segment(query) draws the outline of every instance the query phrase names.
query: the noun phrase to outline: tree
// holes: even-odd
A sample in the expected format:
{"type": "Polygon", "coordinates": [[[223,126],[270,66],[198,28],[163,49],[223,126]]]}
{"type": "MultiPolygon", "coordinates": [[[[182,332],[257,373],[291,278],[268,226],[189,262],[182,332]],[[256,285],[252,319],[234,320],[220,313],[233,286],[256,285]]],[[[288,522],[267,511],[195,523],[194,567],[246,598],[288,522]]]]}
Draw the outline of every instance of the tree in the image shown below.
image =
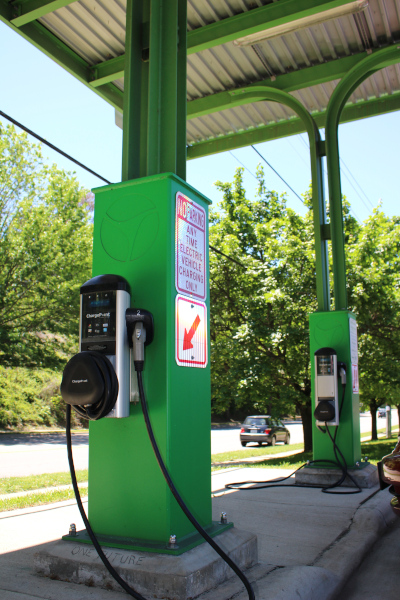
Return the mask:
{"type": "Polygon", "coordinates": [[[52,167],[44,166],[40,147],[30,143],[25,134],[17,134],[13,126],[4,127],[0,125],[0,251],[2,259],[0,266],[0,353],[3,365],[38,366],[53,366],[58,364],[73,335],[77,340],[79,317],[79,286],[90,276],[91,266],[92,226],[85,191],[81,188],[73,175],[52,167]]]}
{"type": "Polygon", "coordinates": [[[212,253],[210,261],[212,369],[212,410],[217,414],[242,416],[246,413],[267,411],[276,414],[297,411],[302,415],[306,451],[311,449],[311,400],[310,363],[308,345],[308,314],[316,310],[313,222],[310,209],[304,218],[287,207],[285,198],[265,189],[263,172],[260,167],[257,174],[259,182],[257,199],[248,201],[242,182],[242,169],[237,169],[233,184],[216,182],[223,195],[219,212],[211,212],[210,243],[222,253],[212,253]]]}
{"type": "MultiPolygon", "coordinates": [[[[220,252],[211,254],[210,264],[212,368],[212,409],[215,414],[239,418],[252,412],[279,414],[298,412],[302,417],[306,450],[311,450],[311,394],[308,315],[316,310],[314,239],[310,193],[303,196],[309,210],[303,218],[286,206],[285,199],[265,190],[262,169],[258,171],[259,188],[255,201],[248,201],[242,182],[242,169],[238,169],[233,183],[216,182],[223,195],[219,212],[211,211],[210,242],[220,252]]],[[[350,215],[350,205],[344,197],[343,208],[346,248],[349,307],[356,315],[358,326],[361,399],[371,410],[373,426],[373,439],[376,438],[376,408],[383,403],[399,405],[400,377],[400,217],[388,218],[379,208],[361,225],[350,215]]]]}
{"type": "Polygon", "coordinates": [[[372,420],[372,439],[377,439],[376,414],[377,408],[382,404],[399,404],[400,379],[400,246],[400,217],[387,217],[378,206],[368,219],[349,236],[347,256],[348,262],[348,275],[349,305],[357,317],[359,348],[360,388],[362,404],[370,409],[372,420]]]}

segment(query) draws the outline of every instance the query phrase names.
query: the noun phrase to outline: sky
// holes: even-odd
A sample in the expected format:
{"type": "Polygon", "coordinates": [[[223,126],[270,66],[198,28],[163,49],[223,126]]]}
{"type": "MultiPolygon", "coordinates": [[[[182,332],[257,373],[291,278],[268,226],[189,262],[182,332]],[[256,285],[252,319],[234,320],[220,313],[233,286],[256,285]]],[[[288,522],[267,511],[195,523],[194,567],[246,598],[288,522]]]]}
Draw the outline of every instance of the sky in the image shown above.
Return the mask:
{"type": "MultiPolygon", "coordinates": [[[[121,181],[122,131],[115,124],[114,109],[107,103],[7,26],[0,22],[0,109],[111,182],[121,181]]],[[[342,174],[342,190],[350,202],[353,215],[361,222],[372,214],[372,209],[381,201],[383,211],[389,216],[400,215],[399,166],[400,111],[343,125],[339,129],[339,139],[342,174]]],[[[260,144],[255,147],[282,177],[285,183],[264,163],[266,187],[279,193],[287,192],[288,205],[301,214],[306,210],[299,197],[308,189],[311,177],[310,172],[307,136],[303,134],[260,144]]],[[[252,148],[248,147],[187,162],[187,181],[216,204],[222,195],[214,184],[218,180],[225,182],[232,181],[237,167],[244,166],[244,185],[249,198],[253,198],[257,183],[255,177],[257,166],[263,160],[252,148]]],[[[60,168],[75,172],[83,187],[92,188],[100,186],[103,182],[47,147],[43,147],[43,153],[48,159],[49,164],[56,163],[60,168]]]]}

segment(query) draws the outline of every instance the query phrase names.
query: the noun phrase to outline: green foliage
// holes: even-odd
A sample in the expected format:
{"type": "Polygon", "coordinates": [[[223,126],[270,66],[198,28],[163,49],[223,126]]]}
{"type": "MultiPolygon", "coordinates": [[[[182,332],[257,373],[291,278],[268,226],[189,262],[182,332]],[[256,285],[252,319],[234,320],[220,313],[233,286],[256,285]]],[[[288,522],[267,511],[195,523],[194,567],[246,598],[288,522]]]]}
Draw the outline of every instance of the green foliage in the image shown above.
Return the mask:
{"type": "Polygon", "coordinates": [[[0,428],[4,429],[8,427],[16,428],[20,428],[28,424],[47,426],[54,424],[55,421],[51,406],[51,400],[44,402],[41,393],[46,387],[53,384],[59,386],[54,380],[54,374],[51,370],[19,368],[8,368],[0,367],[0,428]]]}
{"type": "Polygon", "coordinates": [[[0,251],[2,258],[0,266],[0,354],[3,365],[42,367],[59,366],[71,348],[71,338],[77,339],[79,307],[79,287],[83,280],[90,277],[91,266],[92,226],[87,194],[79,185],[74,176],[56,168],[44,166],[40,147],[30,143],[25,134],[17,134],[12,126],[4,127],[0,125],[0,251]]]}
{"type": "MultiPolygon", "coordinates": [[[[262,168],[258,170],[259,187],[257,197],[251,201],[247,199],[242,180],[242,169],[237,169],[233,183],[216,182],[223,195],[218,211],[211,211],[210,243],[226,255],[210,253],[211,322],[212,408],[214,414],[230,418],[241,418],[246,414],[267,412],[276,415],[296,412],[302,415],[306,450],[311,449],[311,390],[308,333],[308,315],[316,310],[316,285],[313,220],[309,193],[303,197],[309,210],[303,218],[286,206],[285,197],[265,190],[262,168]]],[[[361,225],[351,216],[348,201],[343,198],[343,210],[346,245],[349,306],[357,315],[359,342],[359,363],[362,399],[371,410],[388,401],[400,405],[400,330],[398,316],[400,312],[400,217],[388,218],[379,208],[361,225]]]]}
{"type": "MultiPolygon", "coordinates": [[[[51,427],[58,426],[65,427],[66,419],[66,411],[65,404],[61,397],[59,389],[61,381],[61,373],[48,369],[38,369],[19,367],[0,367],[0,429],[23,429],[30,426],[37,427],[51,427]]],[[[80,427],[88,422],[79,419],[75,412],[71,412],[72,426],[80,427]]]]}
{"type": "Polygon", "coordinates": [[[349,306],[357,316],[359,349],[360,397],[363,407],[370,410],[373,418],[372,438],[376,440],[376,411],[378,406],[388,404],[400,405],[400,329],[399,325],[400,303],[400,217],[387,217],[378,207],[369,218],[349,235],[347,251],[349,302],[349,306]]]}
{"type": "Polygon", "coordinates": [[[237,418],[246,414],[267,412],[277,415],[297,411],[303,413],[310,410],[310,369],[308,351],[308,314],[316,309],[313,227],[311,210],[303,218],[286,206],[285,197],[265,190],[262,168],[258,172],[259,187],[257,198],[250,202],[246,197],[242,182],[242,169],[237,169],[233,184],[216,182],[223,195],[219,212],[211,212],[210,243],[237,262],[233,262],[219,254],[212,254],[210,260],[212,368],[212,408],[214,413],[237,418]]]}

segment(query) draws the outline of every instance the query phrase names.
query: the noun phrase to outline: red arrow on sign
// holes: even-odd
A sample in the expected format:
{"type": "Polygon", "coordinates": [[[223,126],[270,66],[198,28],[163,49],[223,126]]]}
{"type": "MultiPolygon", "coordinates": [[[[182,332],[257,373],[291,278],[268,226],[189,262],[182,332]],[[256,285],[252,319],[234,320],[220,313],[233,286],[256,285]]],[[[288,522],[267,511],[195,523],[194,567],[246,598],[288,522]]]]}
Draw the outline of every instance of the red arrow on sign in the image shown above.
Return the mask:
{"type": "Polygon", "coordinates": [[[200,319],[199,315],[197,315],[188,333],[185,327],[183,346],[183,350],[185,350],[193,348],[192,339],[193,338],[198,327],[200,323],[200,319]]]}

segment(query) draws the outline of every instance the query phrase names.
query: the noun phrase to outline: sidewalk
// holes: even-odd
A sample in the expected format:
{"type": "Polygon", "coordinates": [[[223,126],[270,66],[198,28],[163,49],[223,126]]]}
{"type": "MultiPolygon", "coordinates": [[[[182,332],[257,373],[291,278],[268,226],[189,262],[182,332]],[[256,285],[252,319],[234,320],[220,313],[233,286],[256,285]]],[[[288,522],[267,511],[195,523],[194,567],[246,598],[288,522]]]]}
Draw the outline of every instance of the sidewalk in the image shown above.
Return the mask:
{"type": "MultiPolygon", "coordinates": [[[[377,487],[352,495],[331,495],[322,493],[320,489],[293,488],[287,486],[262,490],[238,491],[225,490],[224,485],[229,482],[249,480],[260,481],[287,475],[287,471],[251,468],[232,468],[212,474],[213,490],[213,518],[218,521],[222,511],[227,512],[228,520],[234,522],[236,528],[257,533],[258,539],[259,565],[251,569],[248,576],[254,583],[257,600],[328,600],[339,597],[340,589],[357,570],[365,555],[394,519],[389,504],[391,496],[387,491],[379,491],[377,487]]],[[[33,572],[33,555],[49,542],[58,539],[68,531],[70,523],[76,523],[77,529],[84,528],[74,500],[61,503],[0,514],[0,600],[121,600],[121,593],[42,578],[33,572]]],[[[248,598],[240,581],[233,576],[225,584],[201,596],[201,600],[226,600],[234,595],[240,600],[248,598]]]]}

